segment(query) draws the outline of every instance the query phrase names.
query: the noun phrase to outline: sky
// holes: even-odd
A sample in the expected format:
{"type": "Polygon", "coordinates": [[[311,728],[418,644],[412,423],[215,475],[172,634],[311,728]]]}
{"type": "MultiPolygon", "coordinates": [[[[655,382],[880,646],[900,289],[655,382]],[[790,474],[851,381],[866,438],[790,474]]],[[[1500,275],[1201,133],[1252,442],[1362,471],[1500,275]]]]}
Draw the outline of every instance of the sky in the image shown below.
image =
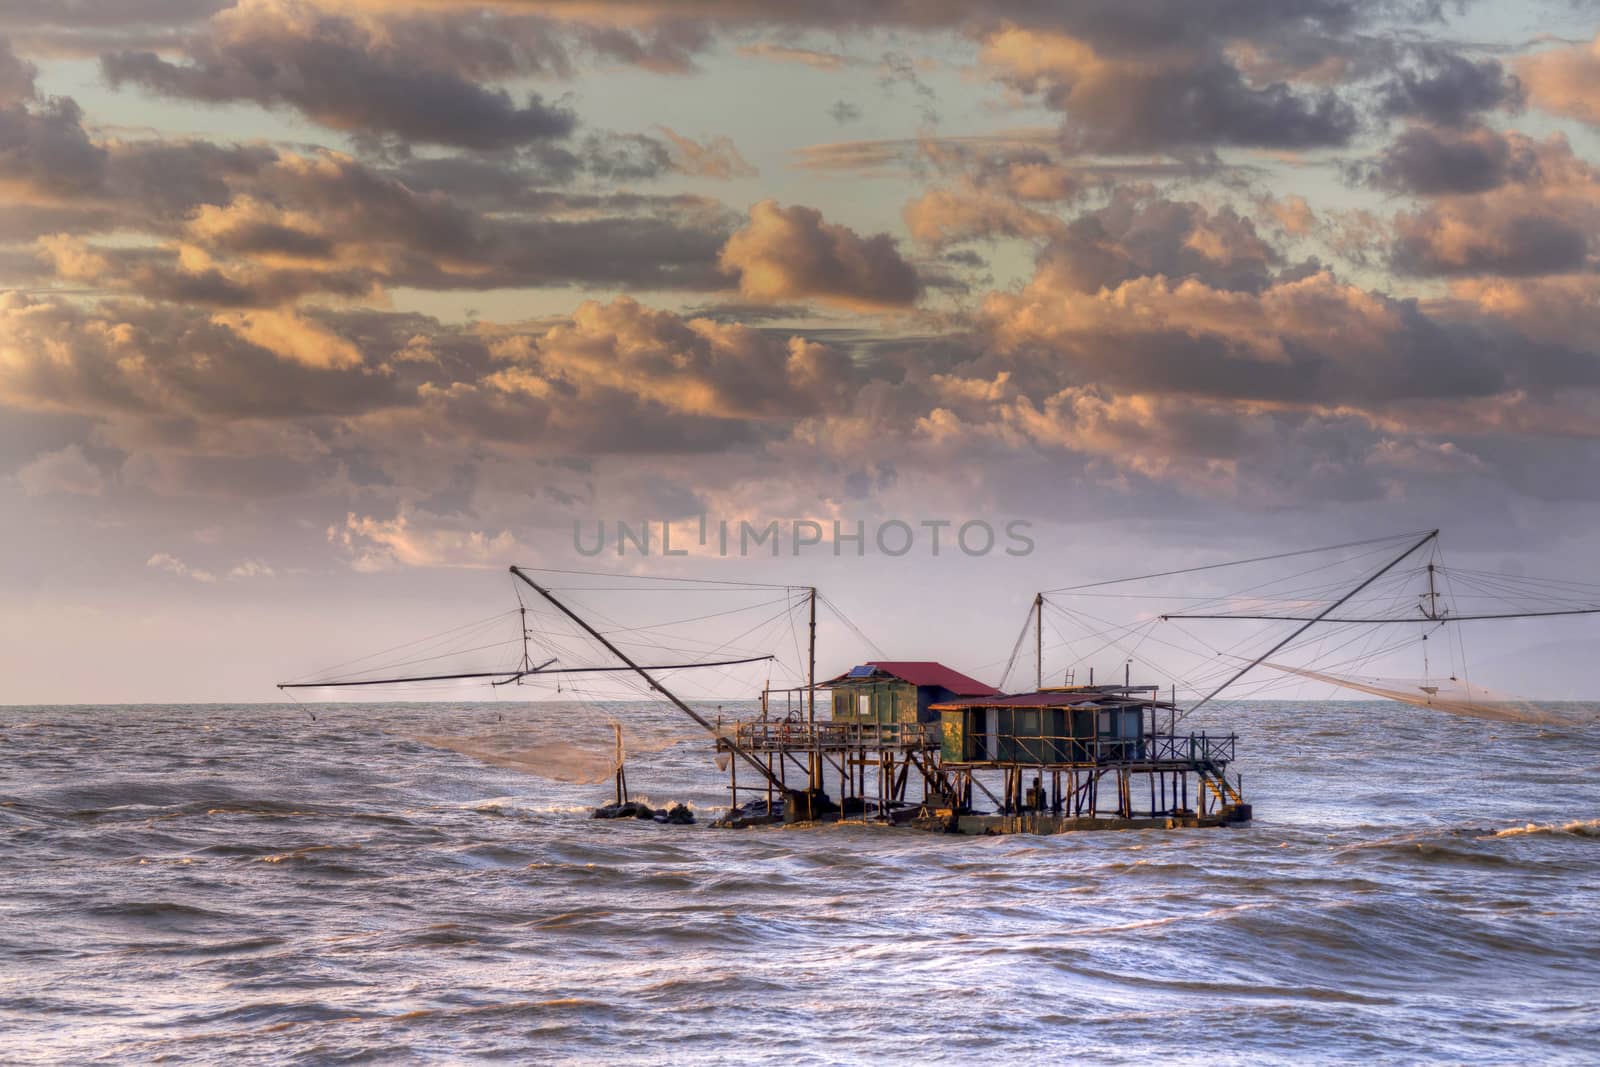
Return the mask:
{"type": "MultiPolygon", "coordinates": [[[[271,700],[273,682],[483,615],[511,603],[508,564],[819,586],[894,658],[944,658],[967,670],[1005,658],[1035,589],[1436,527],[1448,561],[1468,568],[1596,582],[1600,486],[1600,2],[1449,0],[825,0],[807,5],[763,0],[0,0],[0,703],[271,700]],[[701,521],[780,525],[780,554],[723,555],[696,537],[701,521]],[[653,523],[656,552],[586,555],[576,531],[653,523]],[[964,522],[998,531],[988,553],[950,547],[964,522]],[[916,542],[902,555],[874,543],[884,523],[906,523],[916,542]],[[865,551],[832,545],[833,523],[869,531],[865,551]],[[689,554],[660,555],[663,523],[689,554]],[[1031,551],[1006,554],[1017,521],[1031,551]]],[[[1600,625],[1580,618],[1474,633],[1485,684],[1531,696],[1590,697],[1600,625]]],[[[840,631],[823,670],[865,658],[840,631]]]]}

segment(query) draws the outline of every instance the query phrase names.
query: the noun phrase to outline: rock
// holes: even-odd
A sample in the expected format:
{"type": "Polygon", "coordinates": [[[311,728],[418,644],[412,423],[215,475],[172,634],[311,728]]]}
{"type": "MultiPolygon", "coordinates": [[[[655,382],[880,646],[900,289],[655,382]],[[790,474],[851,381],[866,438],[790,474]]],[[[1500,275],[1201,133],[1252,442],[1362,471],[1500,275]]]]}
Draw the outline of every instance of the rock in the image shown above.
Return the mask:
{"type": "Polygon", "coordinates": [[[665,815],[665,820],[668,824],[677,825],[687,825],[694,824],[696,820],[692,811],[685,805],[680,803],[673,806],[665,815]]]}
{"type": "Polygon", "coordinates": [[[655,811],[647,805],[637,801],[630,801],[620,804],[611,804],[595,809],[592,817],[598,819],[613,819],[628,818],[649,819],[654,817],[655,811]]]}
{"type": "Polygon", "coordinates": [[[787,823],[813,821],[823,819],[838,813],[839,809],[823,791],[787,790],[782,807],[783,820],[787,823]]]}

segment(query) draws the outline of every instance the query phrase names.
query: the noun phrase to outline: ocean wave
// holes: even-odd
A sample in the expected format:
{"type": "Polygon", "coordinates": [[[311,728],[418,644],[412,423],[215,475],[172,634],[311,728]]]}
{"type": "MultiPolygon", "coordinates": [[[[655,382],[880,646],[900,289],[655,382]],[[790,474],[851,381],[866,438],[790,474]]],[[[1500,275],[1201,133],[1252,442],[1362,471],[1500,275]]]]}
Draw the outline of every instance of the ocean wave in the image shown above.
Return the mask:
{"type": "Polygon", "coordinates": [[[1503,838],[1533,835],[1560,835],[1600,839],[1600,819],[1570,821],[1561,825],[1528,823],[1522,826],[1494,831],[1488,835],[1497,838],[1503,838]]]}
{"type": "MultiPolygon", "coordinates": [[[[462,1061],[504,1060],[720,1062],[814,1058],[821,1039],[837,1060],[1051,1060],[1066,1046],[1088,1061],[1580,1062],[1600,1022],[1584,993],[1600,982],[1600,937],[1587,921],[1600,819],[1570,817],[1600,808],[1593,743],[1504,730],[1494,746],[1461,746],[1469,726],[1410,731],[1395,745],[1390,719],[1372,711],[1319,718],[1310,734],[1303,707],[1253,708],[1245,777],[1258,819],[1247,829],[964,839],[863,824],[733,832],[590,820],[613,787],[528,779],[522,771],[402,739],[465,734],[459,707],[321,709],[309,734],[302,714],[179,709],[72,711],[1,753],[1,967],[28,974],[27,997],[6,1001],[6,1057],[27,1062],[462,1061]],[[219,725],[200,736],[196,715],[219,725]]],[[[638,748],[628,776],[656,796],[688,799],[703,812],[726,804],[725,775],[680,748],[652,754],[638,748]]]]}

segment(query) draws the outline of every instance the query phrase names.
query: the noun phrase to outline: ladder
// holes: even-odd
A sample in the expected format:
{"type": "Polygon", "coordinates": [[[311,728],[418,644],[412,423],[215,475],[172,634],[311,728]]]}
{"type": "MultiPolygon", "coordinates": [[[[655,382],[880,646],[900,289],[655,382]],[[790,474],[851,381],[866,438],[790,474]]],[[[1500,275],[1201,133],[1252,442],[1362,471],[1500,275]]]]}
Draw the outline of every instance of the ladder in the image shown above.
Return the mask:
{"type": "Polygon", "coordinates": [[[1195,768],[1200,782],[1222,806],[1239,805],[1245,803],[1242,794],[1228,778],[1226,770],[1210,759],[1195,761],[1195,768]]]}

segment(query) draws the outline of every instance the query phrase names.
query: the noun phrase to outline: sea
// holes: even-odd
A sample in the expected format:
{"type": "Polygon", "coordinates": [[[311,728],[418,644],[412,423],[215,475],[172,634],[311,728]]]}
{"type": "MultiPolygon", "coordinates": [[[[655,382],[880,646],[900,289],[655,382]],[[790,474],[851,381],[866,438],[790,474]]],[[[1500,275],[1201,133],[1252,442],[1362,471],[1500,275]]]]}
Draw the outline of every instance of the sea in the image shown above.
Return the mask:
{"type": "Polygon", "coordinates": [[[1600,733],[1590,708],[1560,728],[1481,720],[1389,703],[1254,703],[1204,709],[1185,725],[1238,735],[1238,770],[1255,821],[1230,828],[962,838],[873,825],[721,830],[708,825],[728,801],[706,738],[678,732],[672,710],[644,704],[436,704],[0,707],[0,1061],[6,1064],[553,1063],[1591,1064],[1600,1062],[1600,733]],[[626,761],[630,789],[655,804],[686,803],[700,818],[693,827],[589,818],[614,789],[538,759],[598,718],[615,717],[643,738],[626,761]]]}

